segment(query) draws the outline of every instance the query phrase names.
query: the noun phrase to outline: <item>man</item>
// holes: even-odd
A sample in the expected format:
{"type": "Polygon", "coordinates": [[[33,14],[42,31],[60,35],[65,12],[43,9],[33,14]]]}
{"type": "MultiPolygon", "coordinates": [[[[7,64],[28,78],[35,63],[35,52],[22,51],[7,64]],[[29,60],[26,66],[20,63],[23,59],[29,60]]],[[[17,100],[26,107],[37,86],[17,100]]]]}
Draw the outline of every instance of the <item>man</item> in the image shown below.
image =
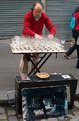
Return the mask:
{"type": "Polygon", "coordinates": [[[72,35],[75,41],[74,45],[71,47],[69,49],[64,56],[68,59],[70,59],[70,55],[77,49],[77,56],[78,60],[77,61],[76,68],[79,69],[79,6],[78,6],[72,15],[73,19],[74,17],[73,22],[74,28],[72,30],[72,35]]]}
{"type": "MultiPolygon", "coordinates": [[[[42,33],[44,25],[45,25],[48,30],[50,34],[48,35],[48,39],[53,39],[54,35],[55,37],[56,29],[54,25],[47,15],[45,15],[47,14],[43,12],[43,8],[44,8],[42,3],[40,2],[35,2],[37,3],[33,4],[32,9],[25,14],[24,19],[23,28],[22,35],[26,37],[31,36],[29,37],[33,37],[37,39],[40,39],[40,42],[42,38],[43,40],[42,34],[44,33],[42,33]]],[[[20,72],[22,80],[26,80],[27,79],[28,69],[28,59],[26,54],[21,58],[20,67],[20,72]]],[[[38,54],[34,54],[33,60],[35,64],[36,64],[39,58],[39,55],[38,54]]]]}
{"type": "Polygon", "coordinates": [[[79,5],[75,10],[72,15],[72,19],[71,20],[73,21],[70,21],[70,28],[72,31],[72,37],[74,38],[74,42],[73,46],[69,48],[69,50],[65,53],[64,57],[68,59],[70,59],[70,55],[77,49],[77,55],[78,59],[79,57],[78,51],[79,51],[77,47],[77,41],[79,34],[79,5]]]}

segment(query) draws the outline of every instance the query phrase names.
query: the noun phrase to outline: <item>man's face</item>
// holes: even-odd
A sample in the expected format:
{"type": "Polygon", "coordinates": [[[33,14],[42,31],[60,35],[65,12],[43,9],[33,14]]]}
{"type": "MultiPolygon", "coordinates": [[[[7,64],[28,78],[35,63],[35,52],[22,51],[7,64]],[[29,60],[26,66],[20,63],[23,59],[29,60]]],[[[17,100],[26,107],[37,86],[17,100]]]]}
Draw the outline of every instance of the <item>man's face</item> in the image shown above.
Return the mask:
{"type": "Polygon", "coordinates": [[[36,5],[33,11],[33,16],[34,14],[35,19],[39,19],[41,16],[43,10],[42,6],[36,5]]]}

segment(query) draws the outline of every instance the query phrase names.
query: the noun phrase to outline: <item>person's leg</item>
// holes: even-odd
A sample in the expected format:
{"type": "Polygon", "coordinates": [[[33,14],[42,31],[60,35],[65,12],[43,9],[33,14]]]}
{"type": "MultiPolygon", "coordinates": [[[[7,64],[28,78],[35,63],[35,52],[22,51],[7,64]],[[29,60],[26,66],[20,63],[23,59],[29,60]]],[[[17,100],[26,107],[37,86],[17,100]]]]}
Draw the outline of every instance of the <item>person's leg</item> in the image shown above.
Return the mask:
{"type": "Polygon", "coordinates": [[[79,31],[75,30],[73,30],[72,33],[72,35],[75,41],[74,45],[71,47],[70,48],[66,53],[65,56],[67,59],[70,59],[69,55],[70,56],[77,48],[77,44],[76,46],[78,35],[79,35],[79,31]]]}
{"type": "MultiPolygon", "coordinates": [[[[69,49],[66,53],[67,56],[69,56],[73,53],[76,48],[76,44],[73,45],[73,46],[69,48],[69,49]]],[[[69,59],[69,58],[68,57],[68,59],[69,59]]]]}
{"type": "Polygon", "coordinates": [[[76,68],[79,68],[79,45],[77,45],[77,56],[78,58],[76,68]]]}
{"type": "Polygon", "coordinates": [[[28,64],[27,55],[26,54],[21,57],[19,69],[22,80],[26,80],[28,72],[28,64]]]}
{"type": "MultiPolygon", "coordinates": [[[[33,54],[33,61],[35,65],[36,65],[39,59],[39,54],[33,54]]],[[[33,69],[34,68],[33,63],[31,69],[33,69]]],[[[36,69],[32,72],[34,73],[36,70],[36,69]]]]}

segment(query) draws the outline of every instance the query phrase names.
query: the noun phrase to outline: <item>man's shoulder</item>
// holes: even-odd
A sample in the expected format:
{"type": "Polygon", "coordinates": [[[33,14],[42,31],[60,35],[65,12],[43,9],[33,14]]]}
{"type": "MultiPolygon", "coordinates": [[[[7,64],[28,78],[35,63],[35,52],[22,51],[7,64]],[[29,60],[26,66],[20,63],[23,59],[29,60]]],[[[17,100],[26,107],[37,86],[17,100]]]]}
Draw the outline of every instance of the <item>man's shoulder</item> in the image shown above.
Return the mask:
{"type": "Polygon", "coordinates": [[[44,12],[42,12],[42,16],[43,18],[47,18],[49,16],[44,12]]]}
{"type": "Polygon", "coordinates": [[[79,12],[76,12],[72,15],[75,17],[79,17],[79,12]]]}
{"type": "Polygon", "coordinates": [[[46,16],[48,15],[44,12],[42,12],[43,17],[44,16],[46,16]]]}
{"type": "Polygon", "coordinates": [[[32,11],[30,10],[26,12],[25,15],[25,16],[29,16],[28,17],[32,15],[32,11]]]}

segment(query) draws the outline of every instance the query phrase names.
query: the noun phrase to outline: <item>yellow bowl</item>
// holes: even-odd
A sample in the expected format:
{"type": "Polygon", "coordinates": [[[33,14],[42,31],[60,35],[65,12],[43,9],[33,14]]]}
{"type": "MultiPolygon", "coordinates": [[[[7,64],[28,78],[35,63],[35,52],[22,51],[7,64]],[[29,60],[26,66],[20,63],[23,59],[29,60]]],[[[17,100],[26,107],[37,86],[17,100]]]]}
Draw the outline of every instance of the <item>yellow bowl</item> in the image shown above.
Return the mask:
{"type": "Polygon", "coordinates": [[[41,73],[36,73],[36,76],[42,79],[45,79],[49,77],[49,74],[45,72],[39,72],[41,73]]]}

